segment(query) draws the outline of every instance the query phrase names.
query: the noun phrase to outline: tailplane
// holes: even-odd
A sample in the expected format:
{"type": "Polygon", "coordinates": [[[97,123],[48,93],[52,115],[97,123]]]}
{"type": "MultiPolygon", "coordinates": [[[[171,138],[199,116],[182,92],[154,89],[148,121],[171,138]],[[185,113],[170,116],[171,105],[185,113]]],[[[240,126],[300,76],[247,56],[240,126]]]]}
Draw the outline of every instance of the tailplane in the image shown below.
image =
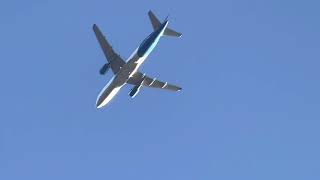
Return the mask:
{"type": "Polygon", "coordinates": [[[173,30],[169,28],[166,28],[164,32],[164,35],[168,36],[177,37],[181,37],[182,35],[182,34],[173,30]]]}
{"type": "Polygon", "coordinates": [[[154,30],[158,29],[160,27],[161,23],[151,10],[148,12],[148,13],[150,20],[154,30]]]}
{"type": "MultiPolygon", "coordinates": [[[[150,10],[148,13],[150,20],[154,30],[157,30],[161,25],[161,23],[152,11],[150,10]]],[[[182,36],[182,34],[174,30],[167,27],[164,32],[164,34],[165,36],[180,37],[182,36]]]]}

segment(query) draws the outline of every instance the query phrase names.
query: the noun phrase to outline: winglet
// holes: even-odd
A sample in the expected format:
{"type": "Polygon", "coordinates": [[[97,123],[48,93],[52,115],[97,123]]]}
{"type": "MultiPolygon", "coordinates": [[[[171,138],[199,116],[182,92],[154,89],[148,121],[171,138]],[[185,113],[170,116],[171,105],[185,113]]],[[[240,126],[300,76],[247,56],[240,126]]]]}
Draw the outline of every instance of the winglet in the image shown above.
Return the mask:
{"type": "Polygon", "coordinates": [[[99,27],[95,24],[93,24],[93,29],[97,29],[99,27]]]}

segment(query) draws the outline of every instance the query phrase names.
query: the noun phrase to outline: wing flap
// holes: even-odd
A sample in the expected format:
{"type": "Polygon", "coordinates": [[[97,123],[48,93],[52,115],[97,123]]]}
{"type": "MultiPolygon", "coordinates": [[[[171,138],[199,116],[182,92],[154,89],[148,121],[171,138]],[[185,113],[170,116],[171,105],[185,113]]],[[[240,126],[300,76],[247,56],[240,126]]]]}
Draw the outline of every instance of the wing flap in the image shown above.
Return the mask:
{"type": "Polygon", "coordinates": [[[163,89],[174,91],[180,91],[182,88],[175,85],[169,84],[170,83],[160,81],[155,78],[151,78],[142,74],[143,73],[137,72],[126,82],[133,85],[141,85],[145,87],[147,87],[163,89]]]}

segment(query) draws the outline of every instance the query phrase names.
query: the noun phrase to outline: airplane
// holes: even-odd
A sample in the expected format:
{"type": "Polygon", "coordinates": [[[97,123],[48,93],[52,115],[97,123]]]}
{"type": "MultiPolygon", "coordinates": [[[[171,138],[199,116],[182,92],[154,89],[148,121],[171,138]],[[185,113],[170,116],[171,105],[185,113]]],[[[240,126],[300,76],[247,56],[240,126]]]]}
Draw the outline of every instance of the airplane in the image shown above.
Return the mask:
{"type": "Polygon", "coordinates": [[[161,23],[152,11],[150,10],[148,14],[154,31],[150,35],[145,38],[139,46],[125,62],[120,56],[120,55],[115,52],[100,30],[96,24],[93,25],[93,30],[105,56],[107,61],[100,70],[100,74],[103,75],[110,69],[111,69],[114,75],[104,88],[102,90],[98,96],[96,102],[96,108],[100,108],[108,104],[119,91],[125,84],[129,84],[134,85],[129,94],[133,99],[137,94],[141,87],[148,87],[164,89],[174,91],[180,91],[182,88],[168,83],[160,81],[155,78],[149,77],[142,73],[138,71],[138,69],[157,44],[162,36],[166,36],[181,37],[182,34],[174,30],[167,27],[169,22],[168,17],[161,23]]]}

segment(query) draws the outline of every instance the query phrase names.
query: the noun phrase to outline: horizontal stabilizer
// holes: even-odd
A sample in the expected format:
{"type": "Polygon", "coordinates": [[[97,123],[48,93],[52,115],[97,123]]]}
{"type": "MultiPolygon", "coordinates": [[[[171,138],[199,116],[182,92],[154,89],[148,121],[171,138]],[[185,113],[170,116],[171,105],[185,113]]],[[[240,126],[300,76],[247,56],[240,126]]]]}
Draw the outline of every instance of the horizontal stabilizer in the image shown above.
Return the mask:
{"type": "Polygon", "coordinates": [[[164,35],[168,36],[177,37],[181,37],[182,35],[182,34],[173,30],[169,28],[166,28],[164,32],[164,35]]]}
{"type": "MultiPolygon", "coordinates": [[[[151,10],[148,13],[153,29],[156,30],[160,27],[162,23],[159,20],[151,10]]],[[[174,30],[167,27],[164,32],[164,35],[167,36],[177,37],[181,37],[182,35],[181,33],[177,32],[174,30]]]]}
{"type": "Polygon", "coordinates": [[[154,30],[158,29],[160,27],[161,23],[157,18],[154,13],[150,10],[148,13],[150,20],[154,30]]]}

